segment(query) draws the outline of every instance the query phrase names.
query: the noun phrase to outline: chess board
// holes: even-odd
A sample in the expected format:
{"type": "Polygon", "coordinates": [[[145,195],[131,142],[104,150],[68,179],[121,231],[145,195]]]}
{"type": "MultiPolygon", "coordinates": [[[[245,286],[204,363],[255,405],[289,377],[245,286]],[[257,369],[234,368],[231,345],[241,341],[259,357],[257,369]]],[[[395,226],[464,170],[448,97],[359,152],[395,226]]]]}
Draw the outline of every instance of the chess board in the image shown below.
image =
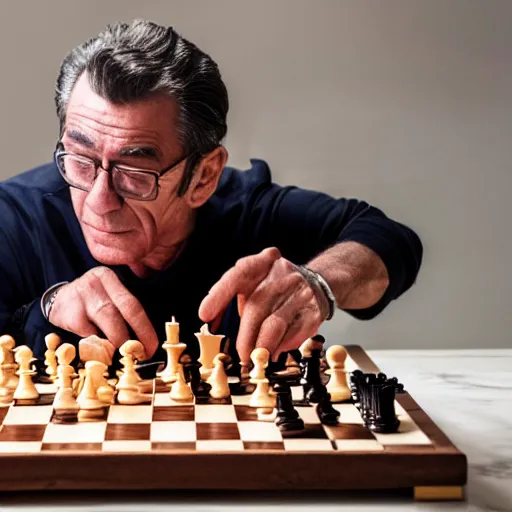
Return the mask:
{"type": "MultiPolygon", "coordinates": [[[[249,407],[249,395],[234,395],[219,403],[179,403],[170,399],[167,386],[154,379],[151,403],[140,405],[112,405],[106,408],[104,417],[96,421],[65,424],[52,422],[54,384],[37,384],[41,397],[36,405],[7,405],[0,408],[0,490],[85,489],[192,489],[236,490],[317,489],[343,490],[414,489],[417,498],[461,499],[467,475],[467,459],[441,431],[407,392],[396,395],[396,411],[401,424],[397,433],[375,435],[365,427],[358,410],[350,401],[333,405],[340,411],[339,425],[331,426],[321,424],[314,406],[302,403],[302,387],[292,388],[296,408],[306,427],[300,432],[282,432],[271,419],[259,420],[256,409],[249,407]]],[[[348,346],[347,371],[358,368],[365,372],[380,372],[362,348],[357,346],[348,346]]]]}

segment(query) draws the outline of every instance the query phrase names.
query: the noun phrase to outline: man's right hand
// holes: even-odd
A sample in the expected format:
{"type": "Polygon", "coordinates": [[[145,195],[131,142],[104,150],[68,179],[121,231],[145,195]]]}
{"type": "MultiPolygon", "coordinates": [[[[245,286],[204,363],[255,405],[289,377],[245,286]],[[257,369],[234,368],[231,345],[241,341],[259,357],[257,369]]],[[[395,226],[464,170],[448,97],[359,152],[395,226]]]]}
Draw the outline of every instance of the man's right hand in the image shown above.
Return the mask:
{"type": "Polygon", "coordinates": [[[158,346],[158,341],[156,333],[140,302],[126,289],[112,270],[105,267],[97,267],[90,270],[82,276],[71,282],[62,286],[56,295],[54,303],[50,313],[49,320],[55,326],[74,333],[82,337],[99,334],[99,329],[115,348],[119,348],[122,344],[130,338],[127,324],[131,326],[137,339],[144,345],[148,358],[154,354],[158,346]]]}

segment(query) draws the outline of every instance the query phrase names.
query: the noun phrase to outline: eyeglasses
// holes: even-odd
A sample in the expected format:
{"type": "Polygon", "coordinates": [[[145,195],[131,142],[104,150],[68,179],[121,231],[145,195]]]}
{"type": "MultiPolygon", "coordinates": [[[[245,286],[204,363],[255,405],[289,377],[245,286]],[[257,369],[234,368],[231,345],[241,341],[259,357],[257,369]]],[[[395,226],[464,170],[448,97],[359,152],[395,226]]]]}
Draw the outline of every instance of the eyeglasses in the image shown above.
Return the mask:
{"type": "Polygon", "coordinates": [[[94,159],[65,151],[63,145],[59,143],[54,153],[54,159],[58,169],[63,178],[70,186],[87,192],[91,190],[97,177],[100,168],[109,173],[114,189],[119,196],[142,201],[150,201],[157,198],[159,187],[159,179],[164,175],[176,169],[188,156],[184,157],[178,162],[159,172],[152,170],[145,170],[124,165],[114,164],[110,165],[108,169],[103,169],[100,162],[94,159]]]}

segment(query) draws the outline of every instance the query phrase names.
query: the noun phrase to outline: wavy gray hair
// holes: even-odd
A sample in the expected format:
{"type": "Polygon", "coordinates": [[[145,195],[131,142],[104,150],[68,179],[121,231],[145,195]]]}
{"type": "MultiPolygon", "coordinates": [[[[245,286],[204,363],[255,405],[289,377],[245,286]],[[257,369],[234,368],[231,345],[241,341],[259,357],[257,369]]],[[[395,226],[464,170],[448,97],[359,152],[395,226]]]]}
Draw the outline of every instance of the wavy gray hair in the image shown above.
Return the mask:
{"type": "Polygon", "coordinates": [[[114,103],[120,103],[138,100],[158,92],[164,92],[175,100],[179,109],[178,132],[182,149],[188,156],[184,177],[179,190],[181,196],[189,185],[195,168],[203,156],[219,145],[227,133],[228,94],[216,63],[195,45],[182,37],[170,27],[161,26],[149,21],[136,20],[129,24],[121,23],[110,25],[96,37],[85,42],[72,50],[63,61],[56,83],[55,101],[62,131],[64,125],[67,106],[73,87],[84,71],[88,73],[91,88],[102,97],[114,103]]]}

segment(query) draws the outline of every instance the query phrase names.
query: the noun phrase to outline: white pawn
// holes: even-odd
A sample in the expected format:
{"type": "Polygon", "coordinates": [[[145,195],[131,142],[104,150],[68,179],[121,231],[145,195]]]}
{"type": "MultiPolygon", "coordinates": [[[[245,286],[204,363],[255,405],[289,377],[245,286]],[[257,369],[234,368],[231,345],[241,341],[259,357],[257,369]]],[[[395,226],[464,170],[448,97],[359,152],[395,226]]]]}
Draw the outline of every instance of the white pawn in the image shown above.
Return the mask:
{"type": "Polygon", "coordinates": [[[330,374],[330,378],[326,386],[328,392],[331,396],[331,402],[339,402],[347,400],[351,398],[351,393],[348,385],[346,372],[345,371],[345,361],[347,357],[347,351],[342,345],[335,345],[328,348],[326,352],[326,360],[330,368],[326,372],[326,374],[330,374]]]}
{"type": "Polygon", "coordinates": [[[58,365],[56,355],[56,350],[61,342],[61,338],[55,333],[51,333],[45,336],[45,343],[47,347],[47,351],[45,353],[45,358],[44,363],[46,366],[46,372],[49,377],[52,381],[55,381],[57,377],[57,367],[58,365]]]}
{"type": "Polygon", "coordinates": [[[269,383],[268,379],[262,379],[257,382],[256,389],[251,395],[249,403],[250,407],[265,409],[273,409],[276,405],[276,398],[270,394],[269,383]]]}
{"type": "Polygon", "coordinates": [[[80,409],[78,416],[79,421],[86,421],[98,419],[102,419],[105,411],[105,405],[98,397],[98,388],[97,383],[101,382],[101,377],[108,367],[104,364],[97,361],[89,361],[85,363],[85,378],[83,387],[77,399],[80,409]]]}
{"type": "Polygon", "coordinates": [[[32,376],[36,374],[36,371],[32,368],[31,364],[35,359],[31,350],[28,346],[23,345],[14,349],[14,354],[15,360],[19,367],[17,373],[19,376],[19,382],[13,396],[14,399],[21,402],[28,401],[35,401],[39,397],[39,393],[37,390],[35,385],[32,380],[32,376]]]}
{"type": "Polygon", "coordinates": [[[262,347],[258,347],[252,351],[250,356],[254,366],[249,375],[251,379],[249,382],[256,383],[260,380],[266,379],[265,370],[267,368],[270,356],[270,352],[266,349],[262,347]]]}
{"type": "Polygon", "coordinates": [[[183,371],[183,367],[180,365],[178,370],[176,374],[176,380],[172,385],[170,390],[169,395],[172,400],[181,401],[187,401],[192,400],[194,396],[192,391],[190,387],[187,383],[184,378],[183,371]]]}
{"type": "Polygon", "coordinates": [[[230,395],[230,391],[227,374],[226,374],[224,362],[228,357],[225,353],[219,353],[214,357],[213,362],[214,367],[208,382],[211,386],[210,395],[214,398],[219,399],[228,398],[230,395]]]}
{"type": "Polygon", "coordinates": [[[146,403],[152,401],[152,395],[148,394],[142,393],[140,388],[140,384],[142,380],[136,371],[136,361],[145,358],[145,351],[142,343],[136,340],[127,340],[120,348],[120,354],[123,356],[120,361],[123,365],[123,371],[116,386],[118,392],[117,397],[118,404],[130,405],[146,403]]]}
{"type": "Polygon", "coordinates": [[[275,396],[270,395],[269,381],[266,377],[265,370],[267,368],[270,356],[270,352],[264,348],[260,347],[253,350],[250,357],[254,364],[254,366],[250,374],[250,382],[257,385],[250,398],[249,405],[251,407],[266,409],[271,409],[275,407],[276,401],[275,396]]]}
{"type": "Polygon", "coordinates": [[[69,364],[74,359],[76,351],[73,345],[65,343],[57,349],[56,354],[59,364],[57,368],[57,375],[58,389],[53,403],[54,413],[54,421],[57,423],[62,423],[76,421],[78,412],[80,408],[73,393],[73,380],[77,375],[73,367],[69,364]]]}

